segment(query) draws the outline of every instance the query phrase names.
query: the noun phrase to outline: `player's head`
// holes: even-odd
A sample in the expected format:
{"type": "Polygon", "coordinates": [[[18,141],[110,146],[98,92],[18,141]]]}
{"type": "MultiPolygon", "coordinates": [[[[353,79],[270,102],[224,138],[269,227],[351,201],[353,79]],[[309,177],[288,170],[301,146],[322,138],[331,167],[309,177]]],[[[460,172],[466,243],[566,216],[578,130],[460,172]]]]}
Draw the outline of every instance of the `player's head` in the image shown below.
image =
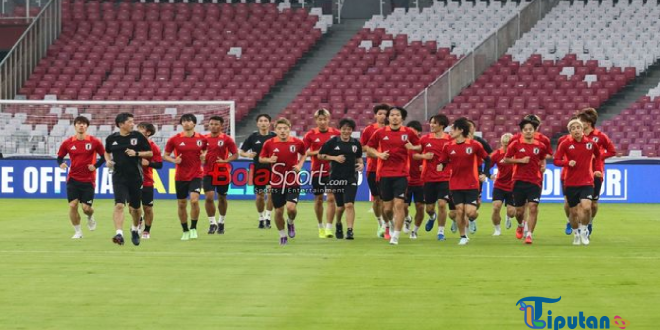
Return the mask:
{"type": "Polygon", "coordinates": [[[194,128],[197,122],[197,119],[195,115],[188,113],[187,114],[183,114],[180,119],[180,123],[185,131],[190,131],[194,130],[194,128]]]}
{"type": "Polygon", "coordinates": [[[154,125],[150,123],[146,122],[142,122],[138,124],[138,131],[143,134],[147,138],[152,136],[156,133],[156,129],[154,125]]]}
{"type": "Polygon", "coordinates": [[[526,116],[519,124],[519,127],[521,131],[524,138],[528,140],[529,140],[533,139],[534,135],[537,130],[538,126],[540,125],[538,121],[531,119],[526,116]]]}
{"type": "Polygon", "coordinates": [[[449,125],[449,121],[446,115],[442,114],[438,114],[429,118],[430,129],[433,133],[445,131],[443,130],[449,125]]]}
{"type": "Polygon", "coordinates": [[[416,130],[417,134],[420,135],[422,131],[422,126],[420,122],[416,120],[412,120],[414,121],[410,121],[406,126],[415,130],[416,130]]]}
{"type": "Polygon", "coordinates": [[[596,124],[598,119],[598,115],[597,111],[593,108],[586,108],[581,111],[578,115],[579,120],[583,122],[584,126],[584,128],[594,128],[596,124]]]}
{"type": "Polygon", "coordinates": [[[89,126],[90,122],[88,118],[84,116],[79,116],[74,119],[74,125],[76,132],[80,134],[84,134],[89,126]]]}
{"type": "Polygon", "coordinates": [[[465,138],[469,137],[470,131],[470,124],[467,118],[463,117],[462,117],[455,120],[452,126],[451,134],[452,138],[456,139],[457,138],[461,136],[465,138]]]}
{"type": "Polygon", "coordinates": [[[220,116],[215,115],[209,118],[208,126],[209,130],[212,134],[217,134],[221,132],[223,128],[224,123],[224,119],[220,116]]]}
{"type": "Polygon", "coordinates": [[[327,109],[323,108],[317,110],[314,114],[314,118],[318,128],[325,131],[328,128],[330,119],[330,113],[327,109]]]}
{"type": "Polygon", "coordinates": [[[541,121],[540,117],[534,114],[529,114],[525,116],[524,119],[527,120],[537,123],[536,128],[540,127],[541,123],[541,121]]]}
{"type": "Polygon", "coordinates": [[[467,119],[468,122],[470,126],[470,136],[473,136],[476,130],[476,123],[470,119],[467,119]]]}
{"type": "Polygon", "coordinates": [[[269,130],[270,128],[272,118],[267,114],[259,114],[256,119],[256,124],[259,130],[269,130]]]}
{"type": "Polygon", "coordinates": [[[398,126],[402,124],[405,120],[407,116],[407,110],[401,107],[393,107],[388,110],[387,115],[387,121],[390,125],[394,126],[398,126]]]}
{"type": "Polygon", "coordinates": [[[385,125],[387,117],[388,111],[390,110],[391,106],[387,104],[378,104],[373,107],[374,117],[375,121],[379,124],[381,125],[385,125]]]}
{"type": "Polygon", "coordinates": [[[275,126],[275,131],[278,136],[281,140],[284,140],[288,138],[290,133],[291,125],[290,121],[288,119],[284,118],[280,118],[276,121],[275,126]]]}
{"type": "Polygon", "coordinates": [[[353,120],[346,118],[345,118],[341,120],[340,121],[338,126],[341,132],[342,137],[347,138],[349,138],[355,129],[356,128],[356,124],[353,120]]]}
{"type": "Polygon", "coordinates": [[[567,127],[569,132],[574,139],[581,139],[583,135],[584,129],[584,123],[579,119],[573,119],[568,123],[567,127]]]}
{"type": "Polygon", "coordinates": [[[508,145],[510,141],[513,136],[511,133],[504,133],[501,137],[500,141],[501,147],[503,147],[505,150],[508,145]]]}
{"type": "Polygon", "coordinates": [[[123,129],[127,131],[132,131],[134,126],[134,118],[132,114],[125,112],[117,115],[115,119],[116,126],[121,129],[123,129]]]}

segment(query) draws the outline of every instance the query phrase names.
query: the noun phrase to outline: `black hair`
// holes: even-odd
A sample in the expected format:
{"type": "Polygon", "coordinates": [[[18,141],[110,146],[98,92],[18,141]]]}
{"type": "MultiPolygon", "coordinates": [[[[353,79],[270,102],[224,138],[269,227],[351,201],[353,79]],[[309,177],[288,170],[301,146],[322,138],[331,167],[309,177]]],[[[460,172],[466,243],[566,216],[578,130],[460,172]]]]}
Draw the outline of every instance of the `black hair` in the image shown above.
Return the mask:
{"type": "Polygon", "coordinates": [[[133,118],[134,116],[130,113],[125,112],[117,115],[115,119],[116,126],[118,127],[122,124],[126,122],[129,118],[133,118]]]}
{"type": "Polygon", "coordinates": [[[472,120],[468,118],[465,119],[476,129],[476,123],[472,120]]]}
{"type": "Polygon", "coordinates": [[[150,123],[146,122],[142,122],[138,124],[138,128],[144,128],[149,134],[149,136],[153,136],[156,132],[156,129],[154,125],[150,123]]]}
{"type": "Polygon", "coordinates": [[[536,131],[539,125],[539,123],[538,121],[534,119],[530,119],[526,117],[521,121],[520,120],[519,127],[521,131],[522,131],[527,124],[531,124],[534,128],[535,132],[536,131]]]}
{"type": "Polygon", "coordinates": [[[90,123],[90,122],[88,118],[84,116],[77,116],[74,120],[74,125],[79,124],[77,123],[82,123],[89,127],[90,123]]]}
{"type": "Polygon", "coordinates": [[[453,124],[453,128],[462,130],[462,133],[461,133],[464,137],[468,137],[470,130],[470,124],[468,119],[464,117],[463,117],[456,119],[453,124]]]}
{"type": "Polygon", "coordinates": [[[356,123],[352,119],[344,118],[339,121],[338,128],[340,129],[344,126],[348,126],[353,130],[357,129],[356,128],[356,123]]]}
{"type": "Polygon", "coordinates": [[[194,123],[195,124],[197,124],[197,120],[196,116],[190,113],[186,113],[188,114],[183,114],[180,119],[180,122],[178,123],[182,124],[184,120],[185,121],[190,121],[194,123]]]}
{"type": "Polygon", "coordinates": [[[443,126],[443,128],[447,128],[445,127],[449,126],[449,120],[447,116],[443,114],[438,114],[429,118],[429,123],[433,120],[437,124],[443,126]]]}
{"type": "Polygon", "coordinates": [[[538,124],[534,127],[538,127],[541,123],[541,121],[540,119],[537,115],[533,114],[529,114],[524,117],[524,120],[527,120],[531,122],[535,122],[538,124]]]}
{"type": "Polygon", "coordinates": [[[581,111],[578,115],[578,117],[581,121],[590,123],[592,127],[595,127],[598,119],[598,114],[596,110],[592,108],[586,108],[581,111]]]}
{"type": "Polygon", "coordinates": [[[222,124],[224,124],[224,120],[223,117],[215,115],[209,118],[209,122],[211,120],[219,121],[222,124]]]}
{"type": "Polygon", "coordinates": [[[267,114],[259,114],[256,118],[256,120],[254,121],[258,122],[261,117],[263,117],[267,118],[270,123],[272,120],[271,116],[270,116],[267,114]]]}
{"type": "Polygon", "coordinates": [[[388,104],[382,103],[383,104],[378,104],[374,105],[373,109],[373,113],[376,114],[381,110],[385,110],[389,112],[389,111],[391,108],[392,107],[388,104]]]}
{"type": "Polygon", "coordinates": [[[412,121],[411,121],[406,125],[407,127],[415,129],[418,133],[421,133],[422,131],[422,125],[419,121],[415,120],[414,120],[412,121]]]}
{"type": "Polygon", "coordinates": [[[388,118],[392,110],[398,110],[401,114],[402,120],[405,120],[407,116],[407,110],[402,107],[395,106],[390,108],[387,113],[387,116],[388,118]]]}

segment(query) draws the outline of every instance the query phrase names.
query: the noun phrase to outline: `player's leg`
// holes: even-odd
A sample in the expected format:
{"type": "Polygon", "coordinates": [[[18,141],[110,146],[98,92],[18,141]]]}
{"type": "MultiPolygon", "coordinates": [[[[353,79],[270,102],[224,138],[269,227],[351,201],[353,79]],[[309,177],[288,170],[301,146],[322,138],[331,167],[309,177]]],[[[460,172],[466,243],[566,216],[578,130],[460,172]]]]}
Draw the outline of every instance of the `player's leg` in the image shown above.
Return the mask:
{"type": "Polygon", "coordinates": [[[190,239],[198,239],[197,229],[197,225],[200,213],[199,199],[202,186],[201,180],[200,178],[196,178],[192,180],[191,179],[188,191],[190,198],[190,207],[191,205],[190,214],[191,225],[190,228],[190,239]]]}
{"type": "Polygon", "coordinates": [[[218,211],[219,215],[217,231],[218,234],[225,234],[225,218],[227,213],[228,207],[227,192],[228,194],[228,183],[227,185],[223,185],[215,187],[218,195],[218,211]]]}
{"type": "Polygon", "coordinates": [[[538,219],[539,208],[539,204],[541,199],[541,187],[533,184],[528,184],[527,205],[528,210],[527,227],[528,230],[525,239],[525,244],[532,244],[532,236],[536,226],[538,219]]]}
{"type": "Polygon", "coordinates": [[[190,239],[190,233],[188,225],[188,218],[187,207],[188,199],[187,201],[188,193],[188,187],[190,183],[189,181],[175,181],[175,187],[177,199],[177,211],[183,233],[181,240],[186,241],[190,239]]]}
{"type": "Polygon", "coordinates": [[[393,203],[394,195],[393,190],[390,184],[391,181],[390,178],[380,178],[382,179],[378,182],[380,197],[382,204],[382,216],[385,230],[383,234],[383,238],[387,240],[391,240],[391,232],[390,223],[389,219],[393,218],[394,207],[393,203]]]}
{"type": "Polygon", "coordinates": [[[143,215],[143,219],[144,229],[142,233],[142,239],[149,239],[154,216],[153,212],[154,194],[154,186],[143,186],[142,189],[141,200],[143,215]]]}
{"type": "Polygon", "coordinates": [[[499,200],[493,199],[492,206],[493,210],[492,211],[492,222],[494,226],[494,229],[493,236],[500,236],[501,234],[501,216],[500,214],[503,203],[502,200],[499,200]]]}
{"type": "Polygon", "coordinates": [[[593,221],[596,216],[598,212],[599,199],[601,192],[603,182],[603,178],[596,177],[594,180],[594,184],[592,198],[591,207],[590,212],[591,210],[589,225],[588,224],[589,235],[591,235],[593,231],[593,221]]]}
{"type": "Polygon", "coordinates": [[[87,216],[87,226],[90,231],[94,231],[97,225],[93,215],[94,215],[94,210],[92,206],[94,198],[94,187],[92,183],[83,183],[80,190],[80,201],[82,208],[83,213],[87,216]]]}
{"type": "Polygon", "coordinates": [[[419,199],[421,200],[415,200],[415,211],[414,226],[412,230],[411,231],[411,239],[414,232],[415,239],[416,237],[417,239],[417,235],[422,223],[424,219],[425,209],[425,204],[421,198],[419,199]]]}
{"type": "Polygon", "coordinates": [[[255,188],[255,205],[259,215],[259,223],[258,228],[261,229],[265,228],[265,219],[264,215],[265,209],[265,192],[263,191],[258,191],[256,186],[255,188]]]}
{"type": "MultiPolygon", "coordinates": [[[[335,215],[337,211],[336,202],[336,198],[334,194],[326,189],[327,193],[327,197],[326,201],[327,205],[326,210],[326,220],[327,222],[325,227],[325,231],[326,237],[331,238],[334,236],[333,231],[333,222],[335,215]]],[[[343,233],[343,230],[341,222],[338,222],[337,225],[343,233]]]]}
{"type": "Polygon", "coordinates": [[[378,182],[376,180],[376,172],[367,172],[367,179],[368,185],[372,199],[372,209],[378,223],[377,233],[377,237],[383,237],[385,229],[384,219],[382,214],[383,206],[382,200],[380,196],[380,190],[378,182]]]}
{"type": "Polygon", "coordinates": [[[213,185],[211,176],[205,176],[203,179],[203,187],[205,198],[204,206],[209,222],[209,227],[208,234],[215,234],[218,228],[216,217],[216,211],[214,202],[215,198],[215,188],[213,185]]]}
{"type": "MultiPolygon", "coordinates": [[[[476,233],[477,229],[477,223],[476,221],[478,217],[478,212],[473,213],[469,218],[469,233],[472,234],[476,233]]],[[[477,202],[473,204],[476,205],[476,211],[478,211],[481,205],[481,198],[484,184],[483,182],[479,182],[478,195],[475,201],[477,202]]]]}
{"type": "Polygon", "coordinates": [[[564,184],[562,179],[561,182],[562,191],[564,195],[564,204],[563,206],[566,219],[565,235],[569,235],[572,233],[572,229],[571,224],[572,222],[570,218],[572,215],[571,208],[569,205],[566,194],[566,188],[564,184]]]}
{"type": "Polygon", "coordinates": [[[590,233],[588,227],[592,218],[591,212],[592,210],[592,200],[594,188],[589,186],[578,187],[578,194],[579,198],[578,213],[581,243],[584,245],[589,245],[590,241],[589,237],[590,233]]]}
{"type": "Polygon", "coordinates": [[[313,177],[311,181],[312,181],[312,190],[314,197],[314,211],[317,221],[319,238],[326,238],[325,232],[325,228],[323,222],[323,215],[324,211],[323,204],[323,197],[324,192],[319,181],[322,178],[318,177],[313,177]]]}
{"type": "Polygon", "coordinates": [[[123,230],[124,216],[124,209],[129,197],[128,189],[127,185],[122,182],[115,182],[113,179],[113,185],[114,197],[115,205],[113,211],[113,222],[115,227],[116,233],[112,240],[115,244],[122,245],[124,244],[123,230]]]}
{"type": "Polygon", "coordinates": [[[347,226],[346,239],[353,240],[354,238],[354,233],[355,211],[354,204],[357,192],[357,184],[349,184],[344,187],[342,196],[342,200],[344,204],[345,213],[346,213],[347,226]]]}
{"type": "Polygon", "coordinates": [[[514,206],[514,201],[513,194],[511,191],[507,191],[505,195],[504,203],[506,210],[506,221],[505,225],[506,229],[510,229],[512,226],[512,221],[515,217],[516,212],[516,208],[514,206]]]}
{"type": "Polygon", "coordinates": [[[285,230],[284,211],[284,207],[286,203],[286,199],[281,188],[273,188],[269,197],[272,197],[273,205],[275,209],[274,213],[275,217],[274,218],[276,227],[278,230],[280,238],[280,245],[287,245],[287,234],[285,230]]]}
{"type": "Polygon", "coordinates": [[[83,235],[80,223],[81,219],[78,208],[80,201],[81,196],[81,191],[73,179],[69,179],[66,186],[67,188],[67,197],[69,208],[69,216],[71,223],[74,228],[74,235],[70,238],[74,239],[78,239],[83,237],[83,235]]]}
{"type": "Polygon", "coordinates": [[[438,197],[438,189],[439,183],[435,182],[426,182],[423,187],[423,191],[425,203],[425,211],[429,218],[425,226],[426,232],[431,231],[433,227],[438,216],[436,212],[436,204],[438,197]]]}
{"type": "Polygon", "coordinates": [[[390,244],[398,244],[398,240],[404,224],[405,215],[406,201],[405,201],[408,182],[406,177],[397,177],[395,178],[391,178],[390,183],[390,188],[393,194],[393,213],[394,231],[391,237],[390,244]]]}
{"type": "Polygon", "coordinates": [[[268,191],[266,196],[267,198],[266,205],[266,209],[264,215],[266,223],[265,225],[267,230],[271,228],[271,212],[273,211],[274,207],[273,201],[271,197],[271,194],[270,189],[267,185],[264,189],[268,191]]]}
{"type": "Polygon", "coordinates": [[[299,196],[299,188],[287,188],[284,195],[286,202],[287,220],[288,234],[290,238],[294,238],[296,234],[295,229],[294,221],[297,215],[297,204],[299,196]]]}
{"type": "Polygon", "coordinates": [[[340,186],[335,186],[329,191],[328,196],[332,195],[333,203],[335,207],[335,216],[336,220],[335,227],[335,237],[338,239],[343,239],[344,235],[342,222],[342,218],[345,212],[345,207],[344,198],[346,184],[340,186]]]}
{"type": "Polygon", "coordinates": [[[410,186],[408,189],[406,192],[406,196],[404,202],[404,221],[403,232],[405,233],[409,233],[412,225],[413,220],[410,213],[410,207],[413,202],[413,192],[410,186]]]}
{"type": "Polygon", "coordinates": [[[129,192],[129,213],[132,218],[131,235],[131,239],[132,243],[136,246],[140,244],[139,223],[141,216],[141,204],[142,194],[141,183],[132,183],[129,192]]]}
{"type": "Polygon", "coordinates": [[[455,205],[456,211],[456,220],[458,231],[460,235],[459,245],[466,245],[469,241],[467,237],[466,228],[467,222],[465,209],[465,205],[463,202],[462,194],[457,192],[452,192],[453,195],[457,204],[455,205]]]}

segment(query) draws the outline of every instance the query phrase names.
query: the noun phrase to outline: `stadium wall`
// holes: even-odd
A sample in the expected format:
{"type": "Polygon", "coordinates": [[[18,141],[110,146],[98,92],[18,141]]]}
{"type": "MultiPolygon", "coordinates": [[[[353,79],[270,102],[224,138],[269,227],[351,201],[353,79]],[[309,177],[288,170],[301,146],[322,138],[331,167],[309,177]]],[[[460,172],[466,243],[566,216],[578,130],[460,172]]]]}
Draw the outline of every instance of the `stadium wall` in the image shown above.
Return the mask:
{"type": "MultiPolygon", "coordinates": [[[[29,199],[46,198],[66,198],[66,172],[60,169],[54,159],[28,160],[0,160],[0,198],[25,198],[29,199]]],[[[660,171],[660,164],[656,162],[652,164],[619,163],[607,164],[601,201],[607,203],[660,203],[660,191],[657,180],[653,180],[660,171]]],[[[254,200],[253,187],[247,184],[248,172],[251,161],[240,160],[233,163],[232,176],[235,183],[231,184],[228,195],[230,199],[245,200],[254,200]]],[[[156,199],[175,199],[174,176],[174,165],[166,162],[163,168],[154,172],[156,199]]],[[[542,201],[550,203],[563,202],[559,177],[560,169],[549,164],[545,174],[542,201]]],[[[107,168],[104,166],[97,171],[96,198],[112,198],[112,184],[107,168]]],[[[361,177],[357,197],[357,201],[369,201],[368,186],[361,177]]],[[[490,201],[492,190],[492,181],[486,181],[484,189],[484,201],[490,201]]],[[[301,199],[306,200],[314,199],[310,192],[301,194],[301,199]]],[[[305,165],[309,169],[309,162],[305,165]]]]}

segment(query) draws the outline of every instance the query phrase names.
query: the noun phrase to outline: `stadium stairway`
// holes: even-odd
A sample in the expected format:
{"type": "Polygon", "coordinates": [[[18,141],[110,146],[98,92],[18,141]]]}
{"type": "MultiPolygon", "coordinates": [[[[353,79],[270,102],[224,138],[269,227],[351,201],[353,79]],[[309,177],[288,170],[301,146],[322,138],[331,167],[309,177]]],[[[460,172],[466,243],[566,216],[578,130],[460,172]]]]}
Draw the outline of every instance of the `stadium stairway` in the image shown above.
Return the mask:
{"type": "Polygon", "coordinates": [[[650,90],[660,84],[660,61],[656,61],[653,65],[649,66],[649,68],[621,91],[607,101],[598,109],[599,115],[599,122],[613,118],[631,105],[636,102],[650,90]]]}
{"type": "Polygon", "coordinates": [[[280,112],[284,108],[295,99],[295,98],[321,71],[327,64],[342,48],[363,26],[367,19],[344,19],[340,24],[336,24],[329,28],[328,32],[320,42],[307,53],[303,57],[289,72],[257,105],[247,116],[244,120],[237,124],[236,136],[237,141],[241,141],[255,130],[254,122],[258,114],[265,113],[275,118],[280,112]]]}

